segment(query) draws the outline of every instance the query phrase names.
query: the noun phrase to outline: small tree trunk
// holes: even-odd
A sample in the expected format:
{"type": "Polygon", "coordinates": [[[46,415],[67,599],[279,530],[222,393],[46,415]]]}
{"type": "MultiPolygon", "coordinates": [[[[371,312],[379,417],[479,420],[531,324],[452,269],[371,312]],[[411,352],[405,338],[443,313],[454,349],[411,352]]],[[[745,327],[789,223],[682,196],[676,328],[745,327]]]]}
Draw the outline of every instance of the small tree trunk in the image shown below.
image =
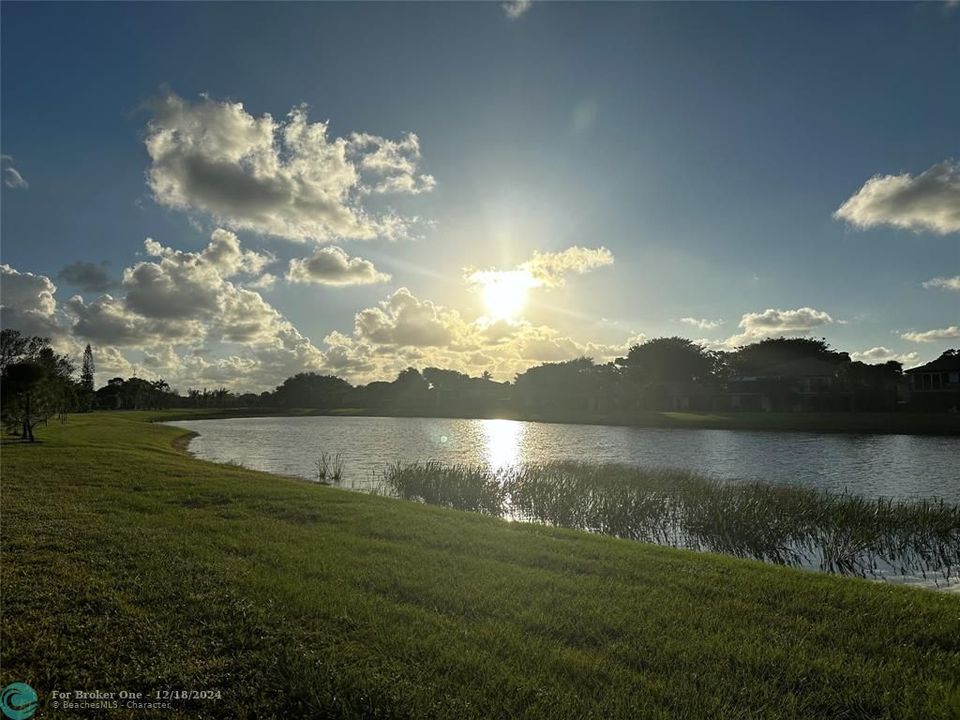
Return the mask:
{"type": "Polygon", "coordinates": [[[32,426],[30,421],[31,409],[31,395],[28,391],[26,395],[26,403],[23,427],[22,439],[26,440],[29,442],[34,442],[34,439],[32,431],[32,426]]]}

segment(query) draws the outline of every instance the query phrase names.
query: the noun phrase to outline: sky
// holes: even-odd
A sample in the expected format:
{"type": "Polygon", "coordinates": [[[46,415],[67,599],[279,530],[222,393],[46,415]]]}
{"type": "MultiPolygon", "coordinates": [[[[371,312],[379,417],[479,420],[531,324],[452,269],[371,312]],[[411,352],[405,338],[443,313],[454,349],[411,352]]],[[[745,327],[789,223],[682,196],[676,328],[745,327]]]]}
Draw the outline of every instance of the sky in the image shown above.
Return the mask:
{"type": "Polygon", "coordinates": [[[93,344],[100,384],[114,376],[164,377],[176,388],[223,386],[262,391],[301,370],[336,374],[355,382],[392,378],[401,368],[435,365],[508,380],[525,367],[584,355],[609,361],[644,339],[680,334],[717,350],[780,335],[819,337],[867,362],[923,363],[960,344],[960,10],[956,3],[603,3],[515,2],[254,4],[6,3],[1,6],[0,86],[2,325],[45,336],[74,356],[93,344]]]}

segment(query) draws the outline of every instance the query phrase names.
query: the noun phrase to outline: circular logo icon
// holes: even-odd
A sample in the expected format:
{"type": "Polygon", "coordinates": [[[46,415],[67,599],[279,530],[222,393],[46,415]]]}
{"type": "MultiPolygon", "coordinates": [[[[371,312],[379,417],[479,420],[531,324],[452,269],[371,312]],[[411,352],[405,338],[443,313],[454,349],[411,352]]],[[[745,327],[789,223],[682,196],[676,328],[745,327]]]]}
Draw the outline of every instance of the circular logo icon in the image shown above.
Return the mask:
{"type": "Polygon", "coordinates": [[[35,690],[26,683],[15,682],[4,687],[0,696],[0,709],[5,717],[11,720],[27,720],[35,715],[38,705],[38,696],[35,690]]]}

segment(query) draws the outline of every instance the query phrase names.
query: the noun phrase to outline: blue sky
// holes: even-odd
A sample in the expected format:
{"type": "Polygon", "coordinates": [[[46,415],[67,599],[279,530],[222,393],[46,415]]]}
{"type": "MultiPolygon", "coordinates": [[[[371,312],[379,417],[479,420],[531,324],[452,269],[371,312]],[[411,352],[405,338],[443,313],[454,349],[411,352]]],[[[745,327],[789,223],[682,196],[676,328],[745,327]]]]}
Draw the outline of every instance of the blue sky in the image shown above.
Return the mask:
{"type": "MultiPolygon", "coordinates": [[[[184,386],[222,383],[267,388],[300,367],[366,380],[412,365],[442,364],[509,377],[518,367],[580,354],[614,358],[636,337],[681,334],[722,347],[779,333],[824,336],[841,349],[916,363],[960,343],[960,134],[960,8],[943,4],[534,3],[514,18],[497,3],[224,4],[4,4],[2,8],[2,249],[5,325],[45,331],[67,349],[94,342],[103,372],[161,374],[184,386]],[[278,144],[290,110],[305,104],[309,123],[328,121],[327,140],[368,133],[372,144],[350,156],[365,179],[343,185],[346,211],[368,223],[362,239],[330,226],[327,206],[295,233],[281,205],[256,219],[218,174],[192,175],[184,155],[151,156],[149,138],[207,136],[232,102],[253,122],[270,113],[278,144]],[[523,304],[504,317],[494,317],[470,271],[519,269],[535,278],[523,304]],[[218,228],[221,248],[250,254],[242,271],[200,255],[218,228]],[[183,299],[209,289],[209,307],[172,312],[156,283],[183,299]],[[111,303],[97,301],[104,290],[82,273],[61,271],[76,262],[91,263],[109,275],[111,303]],[[311,267],[296,280],[289,264],[331,247],[311,267]],[[405,191],[376,191],[383,178],[412,183],[405,191]],[[146,237],[169,249],[167,257],[147,254],[146,237]],[[608,251],[604,256],[561,254],[570,247],[608,251]],[[175,128],[160,108],[180,102],[175,128]],[[387,231],[387,217],[405,219],[403,231],[387,231]],[[392,152],[389,169],[370,147],[392,152]]],[[[297,148],[279,149],[276,189],[301,176],[287,164],[297,148]]],[[[265,181],[266,165],[254,170],[249,156],[236,167],[265,181]]],[[[314,179],[336,174],[322,163],[310,169],[314,179]]]]}

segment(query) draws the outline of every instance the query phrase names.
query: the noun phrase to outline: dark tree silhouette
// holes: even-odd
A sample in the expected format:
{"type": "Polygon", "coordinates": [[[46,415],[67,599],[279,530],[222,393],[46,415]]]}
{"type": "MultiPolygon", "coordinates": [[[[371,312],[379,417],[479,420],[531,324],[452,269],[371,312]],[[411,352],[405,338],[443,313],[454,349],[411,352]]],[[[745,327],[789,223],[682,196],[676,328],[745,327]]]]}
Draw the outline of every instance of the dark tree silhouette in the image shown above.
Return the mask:
{"type": "Polygon", "coordinates": [[[80,406],[82,410],[87,411],[91,409],[95,391],[95,365],[91,345],[87,343],[84,353],[82,363],[79,386],[80,406]]]}
{"type": "Polygon", "coordinates": [[[718,355],[687,339],[676,337],[661,337],[630,347],[627,357],[617,362],[625,368],[628,376],[643,383],[653,383],[673,381],[687,382],[714,378],[719,368],[719,359],[718,355]]]}
{"type": "Polygon", "coordinates": [[[320,408],[325,409],[341,407],[352,389],[351,385],[338,377],[313,373],[300,373],[287,379],[275,390],[275,398],[276,404],[285,407],[320,408]]]}
{"type": "Polygon", "coordinates": [[[64,420],[67,412],[76,406],[76,389],[72,376],[75,369],[69,358],[59,354],[49,347],[48,339],[39,337],[25,337],[15,331],[4,330],[0,336],[0,362],[2,366],[2,376],[0,380],[2,412],[4,424],[10,431],[19,433],[22,439],[33,442],[35,426],[57,413],[64,420]]]}

